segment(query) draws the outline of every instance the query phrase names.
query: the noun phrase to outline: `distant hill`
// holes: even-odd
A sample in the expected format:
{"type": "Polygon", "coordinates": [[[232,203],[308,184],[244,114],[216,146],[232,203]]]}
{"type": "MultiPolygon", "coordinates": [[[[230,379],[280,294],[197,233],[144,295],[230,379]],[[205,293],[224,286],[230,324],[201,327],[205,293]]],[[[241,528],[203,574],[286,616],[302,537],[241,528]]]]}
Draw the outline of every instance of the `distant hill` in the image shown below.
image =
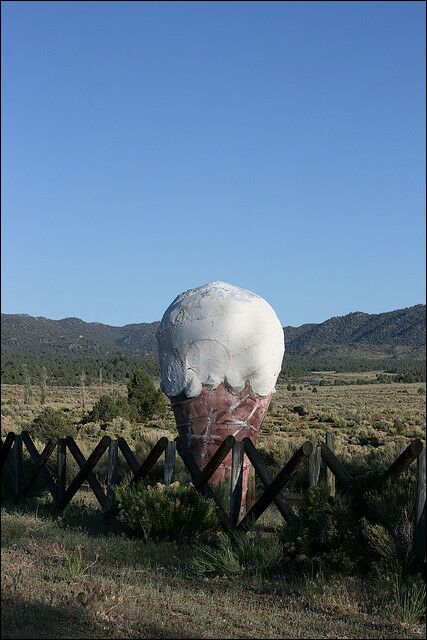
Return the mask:
{"type": "MultiPolygon", "coordinates": [[[[425,358],[425,305],[419,305],[380,314],[370,314],[359,312],[332,318],[320,324],[306,324],[299,327],[284,327],[286,352],[291,355],[327,357],[387,358],[392,357],[425,358]]],[[[87,323],[77,318],[55,320],[19,314],[1,314],[1,352],[5,355],[65,356],[103,357],[118,354],[146,355],[155,354],[157,349],[155,333],[160,322],[133,324],[118,327],[97,323],[87,323]]]]}
{"type": "Polygon", "coordinates": [[[287,353],[297,355],[324,357],[363,357],[370,358],[393,357],[404,357],[425,358],[426,305],[420,304],[415,306],[379,314],[369,314],[361,312],[355,312],[344,316],[334,317],[320,324],[307,324],[297,328],[289,327],[284,328],[287,353]]]}
{"type": "Polygon", "coordinates": [[[60,320],[52,320],[42,317],[37,317],[21,314],[1,314],[1,352],[5,355],[23,354],[53,356],[107,356],[123,353],[130,353],[136,355],[145,355],[155,353],[157,349],[155,335],[159,322],[126,325],[122,327],[116,327],[95,322],[88,323],[76,318],[68,318],[60,320]]]}

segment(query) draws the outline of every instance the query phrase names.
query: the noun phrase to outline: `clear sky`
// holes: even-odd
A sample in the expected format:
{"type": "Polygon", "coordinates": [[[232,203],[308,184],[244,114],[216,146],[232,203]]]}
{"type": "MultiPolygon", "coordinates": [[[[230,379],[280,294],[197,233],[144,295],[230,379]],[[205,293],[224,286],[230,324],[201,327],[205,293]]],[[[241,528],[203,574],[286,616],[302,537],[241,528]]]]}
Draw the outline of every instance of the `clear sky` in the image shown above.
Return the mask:
{"type": "Polygon", "coordinates": [[[297,325],[359,310],[375,313],[425,302],[425,2],[14,2],[2,2],[2,311],[60,318],[69,316],[116,325],[157,320],[178,292],[218,279],[255,291],[271,302],[283,324],[297,325]]]}

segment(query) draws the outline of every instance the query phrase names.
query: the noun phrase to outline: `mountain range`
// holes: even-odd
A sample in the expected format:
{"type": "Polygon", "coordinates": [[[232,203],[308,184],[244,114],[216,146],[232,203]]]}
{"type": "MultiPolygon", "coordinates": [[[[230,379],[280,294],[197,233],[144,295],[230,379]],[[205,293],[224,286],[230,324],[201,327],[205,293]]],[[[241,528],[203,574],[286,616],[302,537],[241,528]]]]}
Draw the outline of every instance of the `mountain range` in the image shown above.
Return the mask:
{"type": "MultiPolygon", "coordinates": [[[[299,327],[284,326],[286,353],[293,355],[327,357],[387,358],[392,357],[425,358],[425,331],[426,305],[419,304],[414,306],[378,314],[358,312],[331,318],[322,323],[314,324],[305,324],[299,327]]],[[[109,356],[121,353],[137,355],[155,355],[157,351],[155,332],[160,322],[130,324],[120,327],[93,322],[88,323],[74,317],[56,320],[22,314],[1,314],[1,351],[3,355],[72,356],[109,356]]]]}

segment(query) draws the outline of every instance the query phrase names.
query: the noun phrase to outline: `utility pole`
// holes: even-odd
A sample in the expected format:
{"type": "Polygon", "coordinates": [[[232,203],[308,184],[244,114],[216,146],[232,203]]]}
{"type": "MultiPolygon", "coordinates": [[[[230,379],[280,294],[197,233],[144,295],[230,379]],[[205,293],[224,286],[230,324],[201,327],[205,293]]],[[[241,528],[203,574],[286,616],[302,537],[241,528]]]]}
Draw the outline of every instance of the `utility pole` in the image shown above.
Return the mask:
{"type": "Polygon", "coordinates": [[[47,374],[45,366],[42,366],[40,378],[40,401],[42,405],[45,403],[47,394],[47,374]]]}
{"type": "Polygon", "coordinates": [[[81,393],[81,397],[82,407],[85,411],[86,407],[85,388],[85,381],[86,379],[85,372],[82,371],[80,375],[81,393]]]}

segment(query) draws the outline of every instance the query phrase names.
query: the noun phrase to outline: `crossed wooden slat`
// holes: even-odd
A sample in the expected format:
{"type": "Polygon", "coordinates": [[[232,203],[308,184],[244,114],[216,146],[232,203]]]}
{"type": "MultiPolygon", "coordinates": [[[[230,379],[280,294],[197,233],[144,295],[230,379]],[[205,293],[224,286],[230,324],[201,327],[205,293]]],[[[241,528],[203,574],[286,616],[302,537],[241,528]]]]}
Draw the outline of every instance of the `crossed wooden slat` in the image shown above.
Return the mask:
{"type": "Polygon", "coordinates": [[[58,514],[64,510],[84,482],[88,482],[102,509],[107,513],[113,511],[115,504],[113,488],[117,479],[117,455],[119,447],[133,474],[131,484],[144,479],[165,450],[170,454],[166,461],[170,481],[174,474],[174,459],[172,455],[175,447],[174,443],[169,443],[167,438],[163,437],[156,444],[140,465],[122,437],[112,443],[110,436],[104,436],[87,459],[71,436],[57,440],[49,440],[40,454],[28,432],[24,431],[19,435],[10,432],[1,443],[0,462],[8,477],[12,488],[14,502],[18,502],[27,493],[40,474],[56,504],[58,514]],[[109,459],[106,492],[102,487],[93,470],[104,453],[109,448],[109,459]],[[67,488],[65,480],[65,464],[67,447],[79,467],[79,471],[67,488]],[[22,458],[22,444],[24,444],[31,458],[35,464],[22,482],[21,478],[22,458]],[[57,446],[57,480],[55,481],[46,464],[57,446]],[[13,459],[11,464],[8,458],[10,454],[13,459]]]}
{"type": "MultiPolygon", "coordinates": [[[[371,477],[368,477],[361,490],[366,491],[374,485],[378,486],[388,481],[394,481],[409,468],[412,463],[416,460],[423,450],[423,443],[419,438],[410,443],[392,464],[384,471],[371,477]]],[[[354,478],[345,468],[330,449],[323,443],[319,443],[322,459],[339,481],[344,492],[348,492],[354,484],[354,478]]]]}
{"type": "Polygon", "coordinates": [[[15,503],[25,496],[40,474],[56,504],[58,514],[63,511],[83,483],[87,481],[104,511],[112,514],[115,510],[114,486],[117,482],[117,460],[119,449],[132,472],[131,484],[144,480],[161,455],[165,453],[164,483],[171,483],[175,475],[175,451],[179,453],[197,489],[215,502],[220,521],[225,529],[243,528],[260,517],[273,501],[288,524],[298,517],[280,494],[295,473],[308,458],[310,462],[309,473],[309,486],[317,485],[320,469],[320,459],[324,462],[332,475],[337,478],[343,491],[348,492],[354,487],[363,492],[389,481],[395,481],[417,459],[418,463],[414,545],[417,564],[425,562],[425,532],[426,526],[425,503],[425,450],[420,439],[412,441],[391,465],[383,472],[362,478],[362,483],[357,482],[336,457],[330,447],[322,443],[316,446],[306,441],[292,456],[272,481],[250,438],[237,442],[233,436],[226,437],[204,468],[200,469],[180,437],[171,442],[164,436],[156,443],[143,462],[139,464],[124,438],[113,441],[109,436],[104,436],[86,460],[72,437],[49,440],[40,453],[28,433],[24,430],[19,436],[10,431],[1,443],[0,456],[0,465],[10,480],[15,503]],[[242,495],[243,463],[246,454],[264,486],[264,491],[239,523],[242,495]],[[226,513],[208,483],[212,476],[232,449],[230,512],[226,513]],[[109,456],[106,491],[101,485],[93,470],[107,448],[109,456]],[[65,480],[66,453],[67,447],[80,468],[67,488],[65,480]],[[21,477],[24,444],[34,464],[25,478],[21,477]],[[55,481],[46,464],[57,447],[57,476],[55,481]]]}

